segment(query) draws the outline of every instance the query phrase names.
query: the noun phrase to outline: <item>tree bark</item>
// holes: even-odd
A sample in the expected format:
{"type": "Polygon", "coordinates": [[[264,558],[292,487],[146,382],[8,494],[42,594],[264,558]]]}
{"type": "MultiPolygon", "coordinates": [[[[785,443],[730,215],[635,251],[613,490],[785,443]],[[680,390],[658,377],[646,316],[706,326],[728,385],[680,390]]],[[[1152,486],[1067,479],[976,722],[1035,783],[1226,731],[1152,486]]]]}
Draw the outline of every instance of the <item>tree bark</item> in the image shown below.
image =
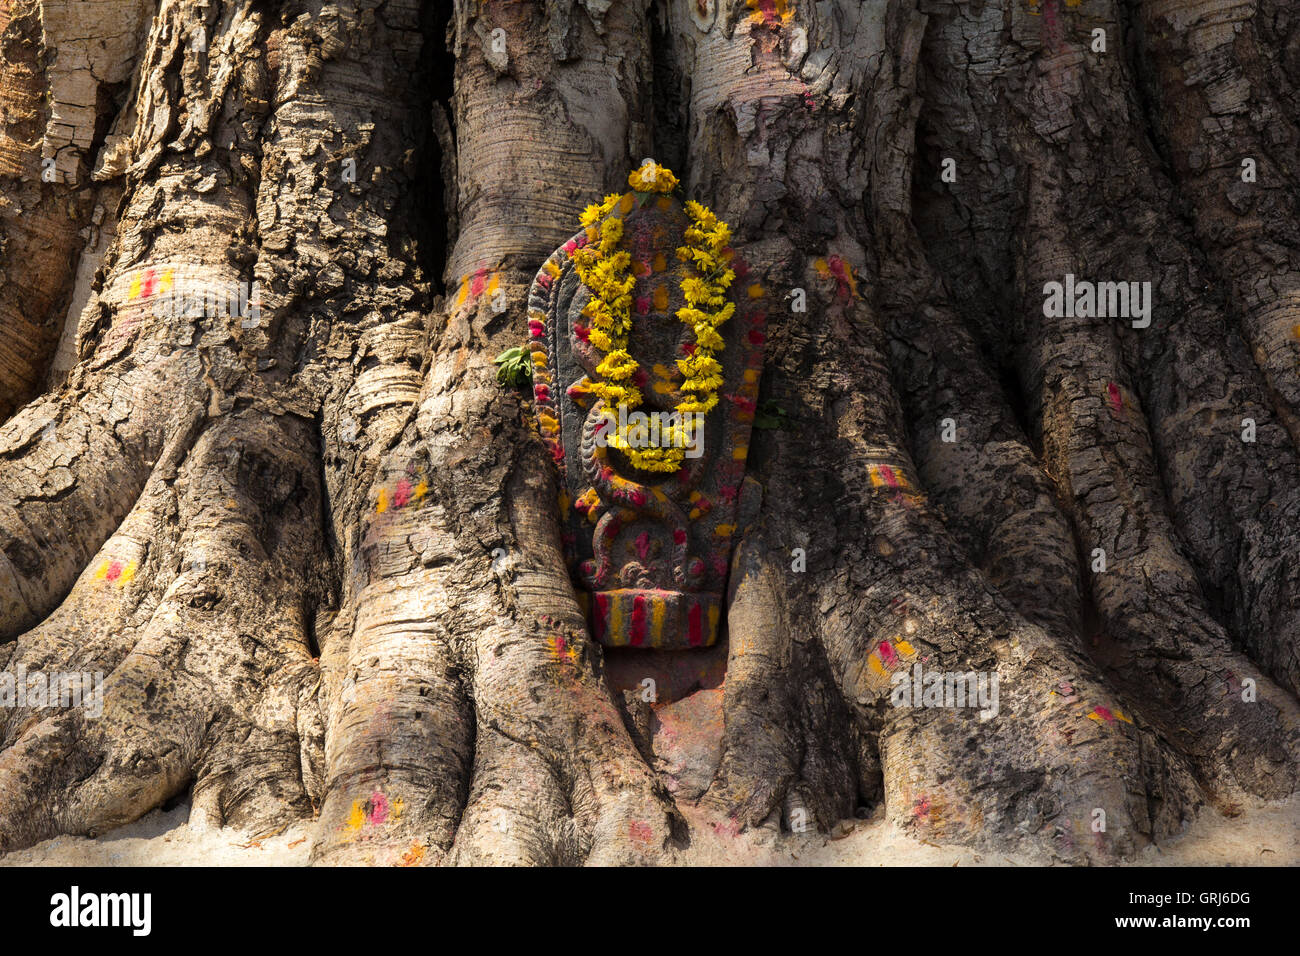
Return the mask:
{"type": "Polygon", "coordinates": [[[100,833],[187,794],[193,822],[269,831],[314,818],[313,862],[332,865],[663,863],[694,842],[755,828],[827,830],[876,808],[915,837],[1078,862],[1121,859],[1178,834],[1192,817],[1295,791],[1300,747],[1300,575],[1294,569],[1300,398],[1295,372],[1298,18],[1279,0],[1022,0],[977,4],[929,0],[448,0],[101,0],[0,0],[0,642],[3,673],[104,672],[103,715],[57,702],[0,707],[0,853],[61,833],[100,833]],[[605,646],[572,567],[562,489],[535,398],[500,383],[493,358],[525,343],[584,206],[629,189],[629,173],[653,156],[732,229],[733,298],[766,315],[758,408],[781,421],[741,449],[755,514],[737,526],[716,646],[679,651],[605,646]],[[1045,308],[1048,288],[1065,279],[1150,284],[1150,321],[1045,308]],[[996,679],[993,708],[899,702],[899,680],[922,672],[996,679]]]}

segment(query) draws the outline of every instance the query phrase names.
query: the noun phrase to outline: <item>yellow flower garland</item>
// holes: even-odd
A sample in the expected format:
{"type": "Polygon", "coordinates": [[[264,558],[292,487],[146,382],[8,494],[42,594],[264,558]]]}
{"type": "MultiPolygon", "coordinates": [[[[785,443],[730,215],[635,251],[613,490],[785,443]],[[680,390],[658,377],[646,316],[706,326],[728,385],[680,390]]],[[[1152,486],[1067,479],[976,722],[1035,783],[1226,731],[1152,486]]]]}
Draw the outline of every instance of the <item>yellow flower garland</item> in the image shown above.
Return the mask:
{"type": "MultiPolygon", "coordinates": [[[[736,274],[726,266],[723,252],[732,237],[729,226],[701,204],[688,200],[684,206],[692,224],[684,231],[685,244],[675,251],[680,260],[693,266],[696,275],[684,277],[680,284],[686,303],[675,315],[693,331],[695,348],[689,356],[676,362],[685,377],[681,390],[688,395],[675,407],[683,422],[664,431],[660,447],[632,448],[624,431],[614,427],[607,444],[624,452],[636,468],[654,472],[676,472],[684,460],[684,445],[690,441],[684,417],[694,413],[705,414],[718,404],[718,390],[723,382],[721,365],[714,356],[725,347],[717,328],[734,314],[735,306],[725,295],[736,274]]],[[[604,401],[607,410],[623,407],[629,415],[639,407],[643,399],[634,381],[639,365],[626,350],[635,278],[629,274],[630,254],[618,248],[623,235],[623,220],[608,217],[622,196],[612,193],[600,204],[588,205],[581,218],[589,243],[573,253],[574,268],[593,296],[582,312],[590,321],[588,341],[605,356],[595,370],[604,380],[593,383],[592,391],[604,401]]],[[[678,180],[667,168],[648,161],[628,175],[628,184],[638,192],[670,193],[678,185],[678,180]]]]}

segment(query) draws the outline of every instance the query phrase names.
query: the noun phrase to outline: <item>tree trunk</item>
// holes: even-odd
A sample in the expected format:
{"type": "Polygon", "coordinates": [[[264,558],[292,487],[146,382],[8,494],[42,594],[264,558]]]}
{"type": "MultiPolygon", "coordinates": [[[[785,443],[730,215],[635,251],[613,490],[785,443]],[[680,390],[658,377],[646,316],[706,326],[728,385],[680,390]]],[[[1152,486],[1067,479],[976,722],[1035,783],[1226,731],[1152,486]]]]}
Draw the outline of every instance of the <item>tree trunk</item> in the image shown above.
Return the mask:
{"type": "Polygon", "coordinates": [[[0,0],[0,663],[8,674],[104,673],[102,708],[14,696],[0,710],[0,852],[64,833],[100,833],[188,793],[195,822],[269,830],[314,817],[313,861],[326,864],[669,862],[683,847],[752,829],[823,830],[875,809],[918,838],[1077,862],[1122,859],[1180,832],[1193,815],[1291,794],[1300,782],[1300,573],[1294,569],[1300,461],[1298,168],[1300,20],[1281,0],[867,0],[349,0],[268,4],[255,0],[0,0]],[[701,395],[707,331],[649,376],[651,349],[672,339],[694,275],[723,282],[718,406],[707,412],[703,458],[667,479],[592,441],[621,381],[588,337],[602,292],[591,263],[622,253],[632,269],[627,342],[649,410],[701,395]],[[701,203],[731,228],[719,266],[691,265],[685,199],[701,203]],[[513,388],[494,360],[513,347],[531,356],[533,391],[513,388]],[[993,696],[952,700],[965,678],[993,696]]]}

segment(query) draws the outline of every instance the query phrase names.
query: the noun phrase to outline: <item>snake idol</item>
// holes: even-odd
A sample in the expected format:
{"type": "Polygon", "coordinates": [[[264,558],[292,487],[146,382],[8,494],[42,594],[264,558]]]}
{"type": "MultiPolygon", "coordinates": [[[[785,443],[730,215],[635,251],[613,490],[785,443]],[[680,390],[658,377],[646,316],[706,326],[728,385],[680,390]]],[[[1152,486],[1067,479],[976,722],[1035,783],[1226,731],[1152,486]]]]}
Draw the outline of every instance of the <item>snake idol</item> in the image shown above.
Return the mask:
{"type": "Polygon", "coordinates": [[[674,649],[710,646],[718,640],[733,542],[758,510],[758,485],[744,476],[763,360],[765,290],[746,279],[747,268],[730,246],[730,228],[699,203],[676,199],[677,178],[667,169],[648,161],[629,175],[630,190],[588,207],[581,217],[582,230],[552,254],[538,274],[529,295],[529,324],[537,424],[561,473],[560,510],[566,554],[595,639],[606,646],[674,649]]]}

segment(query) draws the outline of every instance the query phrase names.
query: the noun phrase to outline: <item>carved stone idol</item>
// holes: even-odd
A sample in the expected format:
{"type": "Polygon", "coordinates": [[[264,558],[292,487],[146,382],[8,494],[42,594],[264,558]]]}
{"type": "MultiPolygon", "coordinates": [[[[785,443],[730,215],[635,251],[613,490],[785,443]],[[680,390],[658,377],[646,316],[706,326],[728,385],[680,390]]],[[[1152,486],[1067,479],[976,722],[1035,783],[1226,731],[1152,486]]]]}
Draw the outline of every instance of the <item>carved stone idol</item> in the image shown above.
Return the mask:
{"type": "Polygon", "coordinates": [[[537,423],[561,473],[560,510],[565,549],[596,640],[608,646],[683,648],[709,646],[719,636],[733,542],[758,509],[757,485],[744,476],[763,360],[764,292],[729,246],[730,230],[701,205],[672,197],[677,181],[671,172],[648,161],[628,177],[632,190],[586,209],[582,230],[547,259],[531,289],[528,318],[537,423]]]}

